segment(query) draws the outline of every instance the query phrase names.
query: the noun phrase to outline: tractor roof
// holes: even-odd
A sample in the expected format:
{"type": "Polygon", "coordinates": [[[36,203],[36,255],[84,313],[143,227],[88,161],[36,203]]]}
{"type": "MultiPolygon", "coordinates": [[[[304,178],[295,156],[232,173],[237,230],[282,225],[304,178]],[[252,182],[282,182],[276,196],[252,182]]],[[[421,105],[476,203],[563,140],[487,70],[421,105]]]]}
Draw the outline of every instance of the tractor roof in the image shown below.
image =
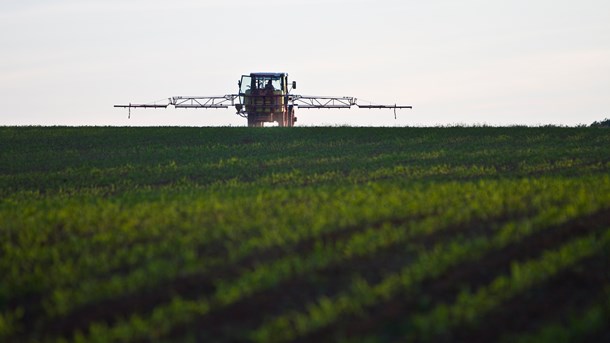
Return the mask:
{"type": "Polygon", "coordinates": [[[282,77],[287,76],[287,73],[281,73],[263,72],[258,72],[256,73],[251,73],[250,76],[255,77],[282,77]]]}

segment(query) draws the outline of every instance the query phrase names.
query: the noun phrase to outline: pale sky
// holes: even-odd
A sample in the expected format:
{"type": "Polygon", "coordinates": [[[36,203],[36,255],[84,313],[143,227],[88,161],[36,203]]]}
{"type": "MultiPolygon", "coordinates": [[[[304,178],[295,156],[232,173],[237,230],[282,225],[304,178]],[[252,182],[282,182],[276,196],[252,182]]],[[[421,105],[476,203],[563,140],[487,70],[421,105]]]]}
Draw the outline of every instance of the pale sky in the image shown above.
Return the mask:
{"type": "Polygon", "coordinates": [[[296,94],[350,96],[378,103],[413,105],[414,109],[399,111],[397,120],[391,110],[299,110],[297,125],[377,125],[392,126],[475,124],[501,125],[584,124],[610,117],[610,0],[462,0],[413,1],[409,0],[234,0],[230,1],[86,0],[0,0],[0,125],[109,125],[132,126],[165,125],[211,126],[221,125],[246,126],[246,120],[234,114],[235,110],[135,109],[129,120],[125,109],[113,109],[113,104],[147,102],[180,95],[219,95],[236,93],[239,76],[260,71],[287,72],[298,84],[296,94]]]}

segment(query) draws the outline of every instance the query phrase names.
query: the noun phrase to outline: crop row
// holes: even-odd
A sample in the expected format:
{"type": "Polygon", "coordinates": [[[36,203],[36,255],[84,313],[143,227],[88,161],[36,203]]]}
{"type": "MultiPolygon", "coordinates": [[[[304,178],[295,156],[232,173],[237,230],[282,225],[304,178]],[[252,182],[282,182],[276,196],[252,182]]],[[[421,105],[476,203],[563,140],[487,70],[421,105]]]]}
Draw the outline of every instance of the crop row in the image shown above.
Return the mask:
{"type": "Polygon", "coordinates": [[[1,129],[10,140],[0,135],[0,161],[8,161],[0,165],[0,196],[6,196],[25,191],[47,193],[65,192],[76,193],[89,188],[104,188],[111,192],[128,191],[136,187],[159,187],[165,185],[208,185],[220,182],[261,182],[261,186],[278,181],[295,181],[310,178],[336,182],[349,175],[355,180],[378,170],[382,173],[423,178],[438,176],[452,177],[509,176],[522,176],[533,173],[576,173],[584,167],[599,172],[608,172],[610,160],[599,156],[608,156],[610,143],[603,130],[524,130],[494,129],[474,131],[465,130],[415,129],[362,131],[357,129],[344,128],[334,130],[332,135],[325,136],[316,130],[296,130],[290,136],[281,130],[273,132],[220,129],[210,138],[200,132],[187,129],[173,137],[174,130],[158,130],[158,142],[136,130],[131,135],[126,131],[105,142],[98,139],[101,134],[85,135],[86,130],[65,130],[66,136],[34,136],[38,130],[21,130],[23,134],[33,134],[28,144],[14,139],[17,134],[9,129],[1,129]],[[124,148],[120,149],[114,140],[121,140],[124,148]],[[222,131],[226,131],[226,137],[219,138],[222,131]]]}
{"type": "Polygon", "coordinates": [[[573,304],[556,301],[555,311],[571,317],[569,324],[543,313],[531,322],[538,331],[523,332],[517,321],[507,319],[505,332],[486,333],[483,328],[499,323],[504,315],[526,310],[506,307],[510,301],[535,307],[535,302],[524,300],[531,291],[559,294],[571,272],[587,279],[607,266],[610,195],[610,136],[603,130],[571,129],[352,129],[348,128],[279,130],[206,129],[0,128],[0,341],[131,341],[136,340],[255,341],[370,339],[442,340],[474,337],[529,341],[564,335],[582,338],[602,328],[609,306],[581,298],[585,288],[596,299],[607,299],[609,279],[574,286],[573,304]],[[596,263],[586,275],[579,271],[589,261],[596,263]]]}
{"type": "MultiPolygon", "coordinates": [[[[322,297],[306,305],[306,310],[281,315],[268,321],[252,333],[250,338],[260,341],[288,341],[309,334],[326,327],[343,317],[363,313],[367,308],[400,294],[407,297],[417,295],[412,293],[419,283],[428,278],[439,277],[449,269],[465,261],[479,259],[489,251],[500,249],[508,244],[525,238],[541,228],[541,223],[549,223],[548,219],[560,212],[555,209],[528,220],[508,223],[492,237],[478,237],[465,242],[459,242],[438,245],[430,251],[419,254],[417,261],[395,274],[390,275],[377,283],[371,284],[357,277],[350,287],[343,292],[330,298],[322,297]]],[[[437,321],[440,317],[448,312],[442,304],[436,310],[427,316],[421,316],[414,319],[415,330],[420,329],[422,334],[442,332],[443,323],[459,324],[459,321],[437,321]]],[[[584,249],[584,254],[595,252],[607,246],[610,236],[606,235],[603,241],[596,240],[594,235],[585,239],[587,243],[596,244],[593,250],[584,249]]],[[[470,310],[459,303],[454,306],[454,311],[470,310]]],[[[476,308],[467,313],[471,315],[481,309],[476,308]]],[[[518,269],[520,265],[514,264],[513,272],[518,269]]],[[[577,248],[582,246],[577,243],[575,248],[568,251],[572,252],[577,248]]],[[[581,253],[570,257],[583,257],[581,253]]],[[[561,251],[561,256],[570,255],[561,251]]],[[[501,275],[498,280],[506,280],[501,275]]],[[[490,306],[494,303],[485,303],[490,306]]],[[[502,293],[500,295],[511,295],[502,293]]],[[[465,298],[465,294],[460,299],[465,298]]]]}
{"type": "MultiPolygon", "coordinates": [[[[192,306],[196,316],[210,313],[264,290],[275,288],[277,284],[301,275],[306,275],[334,264],[342,264],[356,256],[373,255],[390,245],[399,245],[407,243],[419,234],[431,234],[445,227],[473,221],[486,221],[501,216],[517,218],[523,215],[522,210],[527,209],[540,213],[533,219],[547,225],[592,211],[598,206],[608,201],[604,196],[610,192],[593,193],[592,189],[578,191],[583,186],[575,183],[561,191],[561,182],[522,182],[517,183],[520,187],[516,188],[513,181],[503,185],[493,182],[485,186],[465,184],[460,192],[459,184],[451,185],[456,194],[467,195],[473,205],[471,210],[461,211],[461,200],[449,198],[438,215],[420,220],[406,220],[404,229],[391,223],[360,230],[340,241],[313,241],[311,253],[299,251],[294,254],[286,253],[251,270],[240,270],[232,279],[217,281],[212,294],[199,300],[194,293],[195,300],[183,299],[179,295],[165,305],[155,306],[154,313],[164,313],[176,308],[176,301],[187,307],[192,306]],[[536,188],[544,189],[554,184],[557,189],[557,193],[537,193],[536,188]],[[512,198],[505,196],[513,189],[520,189],[523,193],[512,198]],[[537,195],[551,198],[535,200],[537,195]],[[513,199],[510,205],[506,203],[507,199],[513,199]],[[506,194],[499,193],[502,188],[506,194]],[[573,197],[580,193],[585,195],[573,197]]],[[[78,278],[73,280],[82,287],[76,289],[64,288],[55,289],[51,302],[45,301],[47,314],[42,318],[49,321],[91,301],[96,302],[145,289],[154,285],[156,276],[162,277],[166,272],[173,276],[171,263],[156,273],[145,268],[123,279],[115,277],[110,281],[86,282],[80,283],[78,278]],[[140,280],[141,284],[129,285],[135,280],[140,280]],[[138,279],[132,275],[141,275],[138,279]],[[104,287],[112,291],[104,291],[104,287]]],[[[503,235],[520,237],[530,226],[520,222],[518,230],[514,222],[503,229],[503,235]]],[[[176,322],[166,319],[165,327],[187,323],[195,317],[185,318],[187,311],[176,317],[176,322]]],[[[455,246],[480,253],[486,251],[482,247],[474,246],[468,249],[468,242],[459,241],[455,246]]],[[[131,332],[121,320],[116,326],[120,332],[131,332]]],[[[91,325],[97,335],[101,335],[101,323],[91,325]]],[[[140,314],[135,314],[136,321],[141,327],[143,319],[140,314]]],[[[413,255],[418,257],[419,248],[415,247],[413,255]]],[[[428,190],[425,194],[430,197],[433,193],[428,190]]],[[[205,269],[194,271],[205,274],[205,269]]],[[[271,247],[262,243],[262,249],[271,247]]],[[[253,252],[261,251],[255,246],[253,252]]],[[[446,199],[443,195],[436,199],[446,199]]],[[[594,186],[599,189],[599,183],[594,186]]]]}
{"type": "MultiPolygon", "coordinates": [[[[307,237],[346,226],[395,218],[406,218],[437,213],[451,205],[458,206],[464,201],[472,201],[472,210],[486,214],[485,206],[504,206],[513,211],[523,211],[532,205],[528,202],[551,201],[563,201],[566,195],[588,197],[590,191],[575,183],[562,184],[563,190],[557,189],[550,199],[529,199],[528,187],[549,187],[544,184],[521,182],[516,185],[491,182],[476,188],[471,183],[464,186],[458,184],[436,185],[430,189],[410,189],[406,191],[387,185],[357,187],[348,193],[323,195],[319,192],[302,195],[279,191],[254,201],[246,198],[236,202],[233,198],[224,204],[212,201],[203,203],[163,202],[156,204],[139,205],[126,209],[111,202],[64,208],[54,211],[56,218],[39,218],[33,213],[46,213],[41,211],[24,212],[22,218],[5,219],[3,259],[2,271],[13,276],[8,280],[18,280],[22,277],[36,278],[36,270],[26,269],[33,266],[57,276],[57,286],[86,282],[87,273],[99,273],[103,276],[120,268],[125,271],[158,257],[166,261],[174,246],[180,246],[184,252],[194,251],[197,258],[215,256],[206,254],[206,247],[221,246],[231,260],[239,260],[251,253],[275,246],[290,246],[307,237]],[[300,206],[282,207],[284,201],[302,202],[300,206]],[[491,191],[497,189],[497,194],[476,194],[487,188],[491,191]],[[244,226],[239,219],[246,216],[252,220],[244,226]],[[214,227],[214,232],[201,233],[207,227],[214,227]],[[60,270],[68,267],[72,270],[64,273],[60,270]],[[341,216],[331,216],[332,213],[345,213],[341,216]],[[190,218],[181,224],[179,218],[190,218]],[[75,217],[69,216],[76,211],[80,215],[75,217]],[[81,250],[89,251],[86,255],[79,254],[81,250]],[[115,218],[111,222],[103,223],[109,218],[115,218]],[[373,206],[381,201],[382,207],[373,206]],[[277,211],[278,215],[267,216],[277,211]],[[523,192],[517,193],[515,188],[523,192]]],[[[589,182],[592,189],[605,186],[596,179],[589,182]]],[[[182,261],[186,257],[177,255],[175,260],[182,261]]],[[[18,283],[15,288],[22,288],[24,284],[18,283]]],[[[547,193],[538,193],[548,198],[547,193]]]]}

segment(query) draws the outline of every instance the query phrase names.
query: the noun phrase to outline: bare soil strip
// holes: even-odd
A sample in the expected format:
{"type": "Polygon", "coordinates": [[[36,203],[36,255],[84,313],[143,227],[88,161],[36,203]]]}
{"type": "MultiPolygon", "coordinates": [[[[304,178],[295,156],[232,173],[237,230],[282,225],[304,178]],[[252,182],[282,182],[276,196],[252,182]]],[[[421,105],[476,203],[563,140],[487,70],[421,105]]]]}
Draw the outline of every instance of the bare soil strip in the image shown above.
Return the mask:
{"type": "Polygon", "coordinates": [[[436,304],[453,302],[455,298],[463,288],[476,289],[490,282],[499,275],[508,274],[512,263],[525,261],[539,256],[543,251],[560,245],[574,238],[602,230],[610,225],[610,209],[606,209],[588,216],[575,219],[561,225],[542,230],[520,241],[509,245],[501,249],[489,252],[481,258],[475,261],[470,261],[456,266],[439,278],[426,281],[419,288],[418,292],[409,296],[399,295],[389,301],[371,308],[364,317],[344,317],[341,321],[330,327],[303,338],[302,341],[322,341],[331,339],[337,334],[353,337],[367,334],[391,331],[391,327],[396,327],[407,318],[421,310],[432,308],[436,304]]]}
{"type": "Polygon", "coordinates": [[[489,223],[485,222],[462,224],[440,230],[432,234],[413,238],[406,244],[398,244],[385,248],[374,255],[354,258],[307,275],[300,276],[279,284],[275,287],[255,294],[230,305],[212,312],[195,323],[179,328],[172,332],[171,337],[178,337],[193,327],[197,328],[198,340],[204,340],[212,338],[217,341],[222,338],[228,341],[244,339],[242,334],[260,325],[266,317],[278,315],[286,311],[303,311],[308,303],[322,296],[331,297],[343,290],[352,282],[355,275],[371,283],[379,282],[385,275],[396,273],[410,264],[417,258],[417,252],[409,247],[415,247],[431,249],[434,245],[451,241],[455,239],[466,240],[476,237],[493,235],[494,231],[490,227],[499,226],[508,221],[508,217],[490,219],[489,223]]]}
{"type": "Polygon", "coordinates": [[[460,327],[450,334],[451,341],[489,342],[496,341],[505,334],[535,330],[548,321],[565,320],[568,314],[586,307],[599,299],[610,282],[610,255],[607,251],[602,254],[585,259],[573,267],[563,271],[546,282],[530,289],[525,293],[511,299],[500,306],[496,310],[488,314],[478,323],[476,328],[460,327]]]}

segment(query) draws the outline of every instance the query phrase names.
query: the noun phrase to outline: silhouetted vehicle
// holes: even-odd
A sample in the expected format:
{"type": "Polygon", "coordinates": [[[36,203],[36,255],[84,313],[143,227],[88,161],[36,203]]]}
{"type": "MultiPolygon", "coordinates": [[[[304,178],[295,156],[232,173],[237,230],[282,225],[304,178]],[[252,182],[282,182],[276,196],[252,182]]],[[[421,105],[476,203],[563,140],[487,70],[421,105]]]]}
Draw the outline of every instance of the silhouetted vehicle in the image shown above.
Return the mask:
{"type": "Polygon", "coordinates": [[[296,89],[296,82],[288,83],[288,73],[252,73],[248,75],[243,75],[238,83],[239,89],[238,94],[229,94],[222,96],[195,96],[191,97],[179,96],[168,98],[166,103],[114,105],[113,107],[130,108],[165,108],[171,105],[177,108],[227,108],[231,105],[235,107],[238,115],[247,118],[248,126],[253,127],[263,126],[267,122],[277,122],[279,126],[292,127],[296,121],[295,108],[318,109],[326,108],[331,109],[349,108],[354,105],[360,108],[386,108],[390,109],[411,108],[411,106],[391,105],[372,105],[358,104],[355,97],[309,96],[291,94],[292,90],[296,89]]]}

